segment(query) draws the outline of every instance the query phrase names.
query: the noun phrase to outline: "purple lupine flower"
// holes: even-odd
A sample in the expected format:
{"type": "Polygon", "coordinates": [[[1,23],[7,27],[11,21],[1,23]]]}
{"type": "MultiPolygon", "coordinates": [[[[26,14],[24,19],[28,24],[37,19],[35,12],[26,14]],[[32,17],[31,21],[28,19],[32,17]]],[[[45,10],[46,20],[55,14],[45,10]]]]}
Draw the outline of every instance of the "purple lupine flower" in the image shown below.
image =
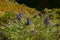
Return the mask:
{"type": "Polygon", "coordinates": [[[31,21],[29,17],[27,17],[27,25],[30,25],[31,23],[31,21]]]}
{"type": "Polygon", "coordinates": [[[26,30],[24,30],[24,34],[28,34],[28,31],[26,30]]]}
{"type": "Polygon", "coordinates": [[[44,19],[44,24],[45,22],[46,27],[50,24],[49,19],[49,17],[48,17],[44,19]]]}
{"type": "Polygon", "coordinates": [[[36,29],[34,29],[33,32],[33,34],[36,34],[36,29]]]}
{"type": "Polygon", "coordinates": [[[21,21],[21,19],[23,15],[23,13],[19,13],[17,17],[19,21],[20,19],[21,21]]]}

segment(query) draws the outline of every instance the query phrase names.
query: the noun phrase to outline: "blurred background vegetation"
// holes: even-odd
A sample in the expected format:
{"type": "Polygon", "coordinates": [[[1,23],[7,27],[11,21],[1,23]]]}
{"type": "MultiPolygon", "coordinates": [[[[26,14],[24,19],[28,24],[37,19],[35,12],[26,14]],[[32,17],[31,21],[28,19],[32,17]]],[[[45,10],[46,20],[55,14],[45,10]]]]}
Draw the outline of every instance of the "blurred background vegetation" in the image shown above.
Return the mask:
{"type": "Polygon", "coordinates": [[[35,8],[40,11],[41,10],[45,9],[46,8],[50,9],[55,8],[60,8],[60,0],[0,0],[0,12],[1,10],[3,11],[7,10],[6,11],[10,9],[10,10],[14,10],[15,11],[19,10],[18,13],[20,11],[21,7],[22,6],[23,9],[27,8],[25,7],[35,8]],[[23,7],[22,5],[20,4],[23,4],[23,7]],[[28,6],[25,6],[26,5],[28,6]],[[18,7],[17,8],[17,6],[18,6],[18,7]]]}
{"type": "Polygon", "coordinates": [[[48,9],[55,8],[60,8],[60,0],[15,0],[20,4],[25,4],[30,7],[35,8],[38,10],[41,10],[45,8],[50,8],[48,9]]]}

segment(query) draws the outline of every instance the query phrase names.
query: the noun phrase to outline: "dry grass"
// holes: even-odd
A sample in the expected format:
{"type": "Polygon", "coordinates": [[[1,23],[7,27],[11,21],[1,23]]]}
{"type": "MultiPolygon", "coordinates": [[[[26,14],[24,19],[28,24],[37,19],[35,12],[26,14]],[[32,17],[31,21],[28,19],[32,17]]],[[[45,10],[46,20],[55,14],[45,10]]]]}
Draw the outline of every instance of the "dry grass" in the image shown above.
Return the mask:
{"type": "Polygon", "coordinates": [[[16,2],[6,1],[2,1],[0,0],[0,11],[4,12],[9,11],[13,11],[17,13],[21,12],[22,10],[25,14],[27,12],[28,13],[34,11],[38,12],[35,8],[31,9],[33,8],[30,8],[23,4],[19,4],[16,2]]]}

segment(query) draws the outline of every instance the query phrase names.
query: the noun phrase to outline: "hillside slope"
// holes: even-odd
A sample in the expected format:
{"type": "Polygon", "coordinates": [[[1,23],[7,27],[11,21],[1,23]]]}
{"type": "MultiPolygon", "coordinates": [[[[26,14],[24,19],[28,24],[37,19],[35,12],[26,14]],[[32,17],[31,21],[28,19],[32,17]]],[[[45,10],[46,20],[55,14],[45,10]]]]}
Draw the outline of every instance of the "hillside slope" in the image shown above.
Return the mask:
{"type": "Polygon", "coordinates": [[[26,11],[29,10],[27,11],[33,10],[37,10],[33,8],[34,9],[32,9],[23,4],[19,4],[16,2],[9,1],[7,0],[8,1],[4,0],[6,1],[2,0],[3,1],[0,0],[0,11],[5,11],[3,12],[10,11],[14,11],[18,12],[22,11],[26,11]]]}

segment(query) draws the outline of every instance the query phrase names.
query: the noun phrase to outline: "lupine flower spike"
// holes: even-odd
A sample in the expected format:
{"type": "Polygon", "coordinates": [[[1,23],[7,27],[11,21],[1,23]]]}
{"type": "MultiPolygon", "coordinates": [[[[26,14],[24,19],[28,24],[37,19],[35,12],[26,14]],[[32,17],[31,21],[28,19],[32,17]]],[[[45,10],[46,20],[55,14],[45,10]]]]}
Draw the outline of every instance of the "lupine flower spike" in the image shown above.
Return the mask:
{"type": "Polygon", "coordinates": [[[44,19],[44,24],[45,22],[46,27],[50,24],[49,19],[49,17],[48,17],[44,19]]]}
{"type": "Polygon", "coordinates": [[[23,13],[19,13],[17,17],[19,21],[20,19],[21,21],[21,19],[23,15],[23,13]]]}
{"type": "Polygon", "coordinates": [[[29,17],[27,17],[27,25],[30,25],[31,23],[31,21],[29,17]]]}

